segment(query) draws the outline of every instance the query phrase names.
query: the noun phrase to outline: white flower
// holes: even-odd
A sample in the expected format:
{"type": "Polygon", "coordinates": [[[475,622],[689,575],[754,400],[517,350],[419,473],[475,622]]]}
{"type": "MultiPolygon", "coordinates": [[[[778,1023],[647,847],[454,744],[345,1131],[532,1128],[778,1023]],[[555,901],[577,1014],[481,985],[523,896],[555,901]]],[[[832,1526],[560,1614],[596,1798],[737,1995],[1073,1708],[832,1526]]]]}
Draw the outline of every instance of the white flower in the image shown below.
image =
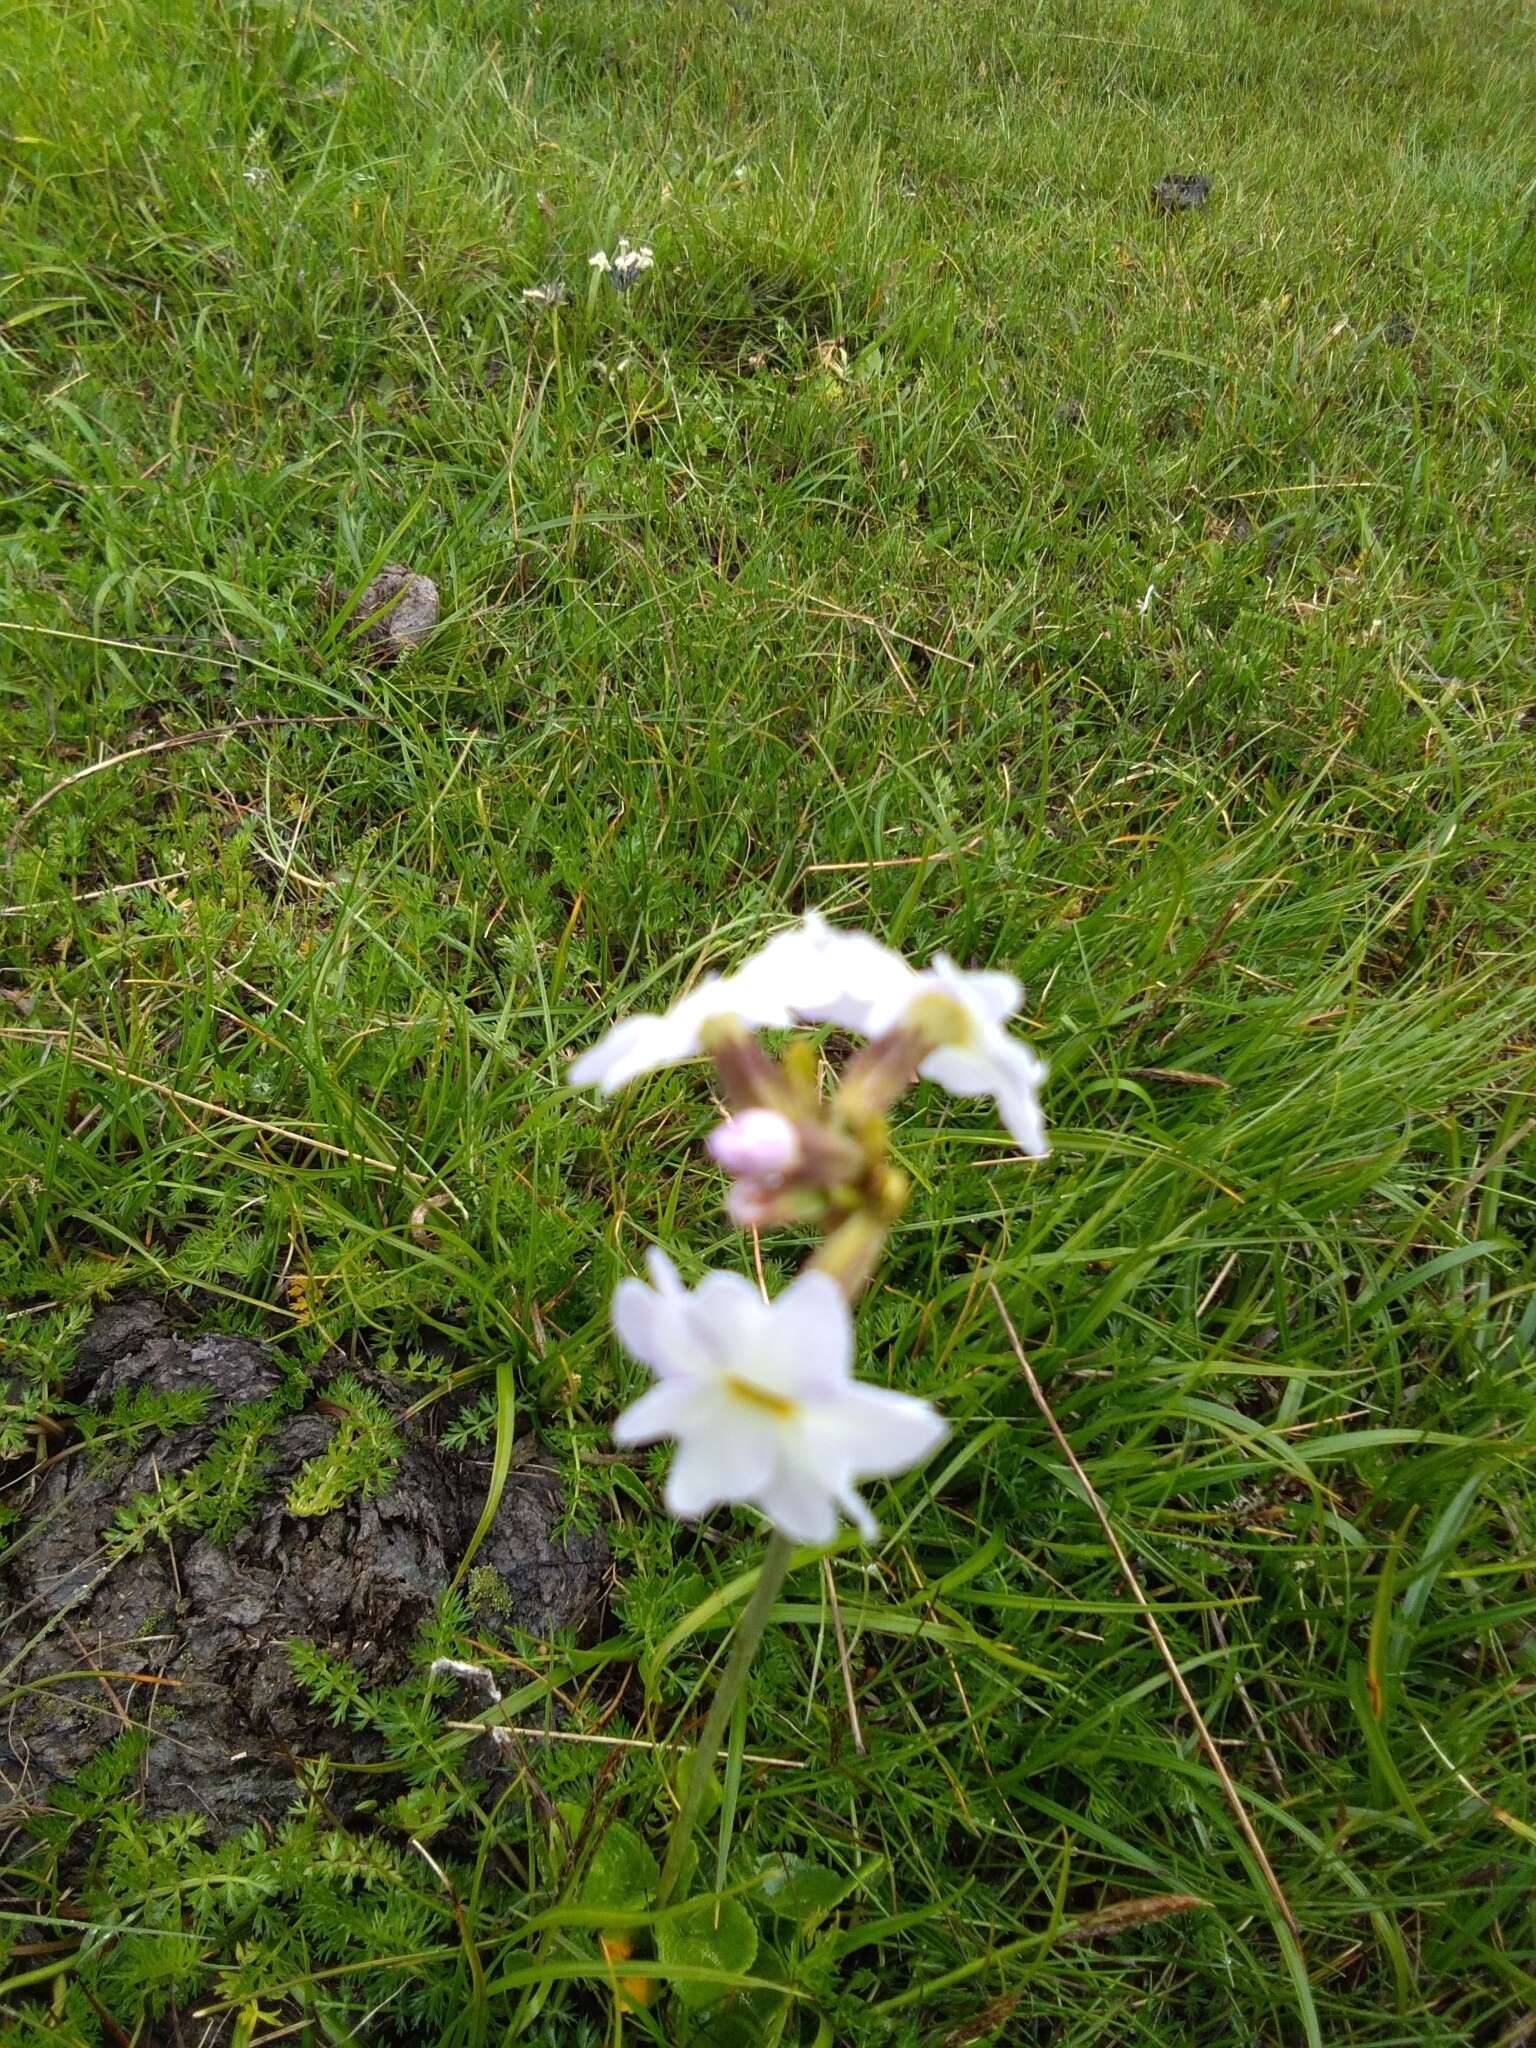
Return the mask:
{"type": "Polygon", "coordinates": [[[626,239],[621,238],[611,267],[612,281],[619,292],[626,292],[641,274],[654,268],[654,256],[649,244],[632,249],[626,239]]]}
{"type": "Polygon", "coordinates": [[[698,1056],[703,1050],[701,1034],[705,1026],[718,1020],[734,1020],[752,1029],[772,1025],[783,1026],[791,1020],[783,1005],[744,972],[729,976],[712,974],[663,1013],[642,1013],[621,1021],[569,1068],[568,1083],[575,1088],[596,1085],[605,1096],[641,1076],[698,1056]]]}
{"type": "Polygon", "coordinates": [[[729,977],[713,977],[660,1016],[640,1016],[621,1023],[569,1070],[574,1087],[597,1083],[607,1094],[639,1075],[696,1056],[702,1049],[698,1031],[713,1018],[731,1016],[750,1029],[826,1023],[876,1040],[902,1025],[922,1030],[934,1044],[917,1071],[955,1094],[991,1096],[1008,1130],[1027,1153],[1041,1158],[1049,1152],[1038,1094],[1048,1069],[1025,1044],[1002,1028],[1020,1007],[1021,986],[1010,974],[962,969],[941,952],[923,972],[867,933],[834,928],[813,911],[798,926],[779,933],[729,977]]]}
{"type": "Polygon", "coordinates": [[[789,998],[809,985],[820,971],[814,959],[806,959],[806,935],[798,928],[778,934],[732,975],[709,975],[662,1014],[643,1013],[621,1021],[569,1068],[567,1080],[575,1088],[596,1085],[605,1096],[644,1074],[697,1057],[702,1051],[701,1032],[708,1023],[731,1019],[750,1030],[787,1027],[794,1019],[789,998]]]}
{"type": "Polygon", "coordinates": [[[728,1501],[756,1505],[788,1538],[820,1546],[833,1540],[840,1509],[871,1539],[877,1524],[853,1487],[855,1479],[900,1473],[924,1459],[947,1434],[947,1425],[927,1401],[856,1381],[851,1374],[853,1331],[848,1307],[837,1284],[826,1273],[806,1270],[770,1302],[741,1274],[714,1270],[690,1293],[665,1255],[653,1249],[648,1260],[651,1285],[630,1278],[620,1283],[613,1300],[613,1328],[625,1349],[650,1367],[658,1382],[618,1417],[613,1438],[624,1447],[673,1437],[679,1445],[666,1483],[665,1502],[673,1514],[690,1519],[728,1501]]]}
{"type": "Polygon", "coordinates": [[[616,290],[626,293],[640,275],[654,268],[655,262],[653,251],[649,245],[631,246],[627,239],[620,237],[615,254],[611,259],[605,250],[597,250],[588,260],[589,266],[610,278],[616,290]]]}
{"type": "Polygon", "coordinates": [[[828,1022],[874,1040],[901,1025],[925,1030],[938,1044],[920,1063],[917,1072],[955,1094],[992,1096],[1007,1129],[1027,1153],[1041,1158],[1049,1152],[1038,1094],[1048,1070],[1029,1048],[1002,1028],[1020,1007],[1022,992],[1018,981],[1007,973],[963,970],[941,952],[923,973],[867,933],[837,930],[810,912],[799,932],[808,957],[787,1000],[797,1017],[807,1022],[828,1022]]]}
{"type": "Polygon", "coordinates": [[[569,298],[568,289],[562,280],[556,279],[545,283],[525,288],[521,291],[521,302],[533,311],[567,305],[569,298]]]}
{"type": "Polygon", "coordinates": [[[1019,1009],[1022,990],[1011,974],[959,969],[947,955],[939,953],[922,979],[922,991],[907,1016],[944,1041],[919,1064],[919,1073],[957,1095],[993,1097],[1005,1126],[1026,1153],[1043,1158],[1050,1152],[1038,1092],[1048,1073],[1047,1065],[1002,1027],[1019,1009]]]}
{"type": "Polygon", "coordinates": [[[917,972],[898,954],[867,933],[833,928],[816,912],[808,912],[802,926],[769,942],[769,948],[789,938],[799,942],[794,956],[785,948],[786,963],[793,956],[797,975],[789,1005],[803,1022],[831,1024],[863,1036],[878,1037],[898,1022],[922,986],[917,972]]]}

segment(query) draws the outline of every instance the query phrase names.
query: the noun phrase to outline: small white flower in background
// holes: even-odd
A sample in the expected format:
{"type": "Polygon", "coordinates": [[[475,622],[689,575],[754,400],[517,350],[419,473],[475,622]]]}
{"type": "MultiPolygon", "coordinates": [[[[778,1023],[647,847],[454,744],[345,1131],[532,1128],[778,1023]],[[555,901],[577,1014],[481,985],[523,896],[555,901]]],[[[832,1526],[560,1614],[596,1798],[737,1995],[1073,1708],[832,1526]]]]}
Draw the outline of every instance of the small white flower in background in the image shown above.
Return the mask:
{"type": "Polygon", "coordinates": [[[609,1095],[632,1080],[698,1056],[703,1050],[701,1034],[707,1025],[718,1020],[737,1020],[751,1027],[788,1024],[789,1016],[780,1003],[757,1001],[754,990],[737,976],[711,975],[663,1013],[641,1013],[620,1022],[571,1066],[567,1078],[571,1087],[597,1086],[602,1094],[609,1095]]]}
{"type": "Polygon", "coordinates": [[[991,1096],[1013,1138],[1033,1157],[1049,1153],[1038,1094],[1048,1070],[1026,1045],[1003,1029],[1021,1005],[1021,985],[1007,973],[963,970],[942,953],[922,972],[868,933],[836,929],[812,911],[800,925],[779,933],[731,975],[711,979],[660,1016],[641,1016],[620,1023],[569,1069],[571,1086],[599,1085],[606,1094],[650,1071],[694,1057],[703,1050],[698,1032],[715,1018],[732,1018],[750,1030],[799,1023],[832,1025],[874,1040],[902,1027],[920,1031],[932,1044],[916,1070],[956,1095],[991,1096]]]}
{"type": "Polygon", "coordinates": [[[610,277],[615,289],[622,293],[627,292],[641,274],[654,268],[655,260],[650,245],[631,246],[627,239],[621,238],[614,256],[610,259],[606,251],[598,250],[588,260],[589,266],[610,277]]]}
{"type": "Polygon", "coordinates": [[[521,291],[521,300],[524,306],[534,310],[546,309],[562,306],[569,302],[568,288],[562,280],[556,279],[545,283],[525,288],[521,291]]]}
{"type": "Polygon", "coordinates": [[[673,1438],[677,1444],[664,1495],[670,1512],[689,1520],[730,1501],[757,1506],[786,1537],[820,1546],[833,1540],[841,1510],[871,1539],[877,1524],[853,1487],[857,1478],[893,1475],[920,1462],[944,1439],[948,1427],[927,1401],[856,1381],[852,1376],[853,1331],[849,1308],[838,1285],[826,1274],[808,1269],[769,1302],[740,1274],[714,1270],[690,1293],[665,1255],[653,1249],[648,1260],[651,1282],[622,1281],[613,1300],[613,1325],[623,1348],[651,1368],[657,1383],[618,1417],[613,1436],[622,1447],[673,1438]]]}
{"type": "Polygon", "coordinates": [[[867,933],[832,928],[818,913],[810,912],[792,935],[801,941],[800,974],[791,1002],[796,1014],[808,1023],[828,1023],[865,1037],[877,1037],[895,1025],[920,989],[920,976],[903,957],[867,933]]]}
{"type": "Polygon", "coordinates": [[[654,268],[654,257],[651,247],[647,244],[632,249],[628,242],[621,238],[612,266],[612,277],[615,287],[621,292],[627,291],[641,274],[654,268]]]}
{"type": "Polygon", "coordinates": [[[793,928],[777,935],[730,975],[711,974],[663,1013],[642,1013],[618,1023],[595,1045],[573,1063],[566,1079],[576,1088],[594,1085],[605,1095],[646,1074],[699,1056],[703,1050],[701,1035],[707,1024],[732,1020],[750,1030],[789,1027],[799,1010],[799,996],[831,992],[832,982],[804,928],[793,928]]]}
{"type": "Polygon", "coordinates": [[[242,173],[244,182],[254,187],[261,187],[269,182],[270,173],[267,167],[259,163],[251,163],[246,165],[242,173]]]}

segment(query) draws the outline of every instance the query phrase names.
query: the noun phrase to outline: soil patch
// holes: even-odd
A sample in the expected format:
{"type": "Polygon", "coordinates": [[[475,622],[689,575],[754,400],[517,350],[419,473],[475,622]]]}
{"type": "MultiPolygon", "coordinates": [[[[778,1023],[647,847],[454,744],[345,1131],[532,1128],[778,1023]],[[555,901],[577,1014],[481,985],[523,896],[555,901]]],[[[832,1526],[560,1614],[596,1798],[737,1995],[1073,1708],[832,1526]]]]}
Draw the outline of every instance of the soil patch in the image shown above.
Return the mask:
{"type": "Polygon", "coordinates": [[[1201,173],[1175,173],[1167,174],[1156,182],[1151,189],[1152,204],[1158,211],[1169,212],[1189,210],[1203,205],[1209,197],[1212,187],[1211,177],[1201,173]]]}
{"type": "MultiPolygon", "coordinates": [[[[463,1556],[485,1502],[488,1462],[402,1427],[402,1454],[387,1491],[313,1517],[294,1517],[284,1505],[294,1473],[325,1450],[341,1423],[326,1411],[292,1415],[271,1432],[261,1505],[224,1543],[188,1529],[113,1560],[109,1532],[120,1507],[162,1492],[208,1452],[220,1425],[241,1405],[269,1399],[282,1380],[268,1347],[234,1335],[177,1336],[155,1304],[129,1303],[103,1310],[81,1341],[71,1389],[90,1409],[109,1410],[116,1394],[206,1388],[209,1403],[197,1423],[160,1433],[108,1465],[80,1444],[55,1457],[34,1488],[22,1530],[0,1568],[6,1611],[0,1645],[10,1699],[0,1724],[0,1771],[13,1798],[29,1807],[131,1725],[149,1732],[136,1787],[146,1812],[197,1810],[221,1829],[279,1812],[292,1801],[297,1759],[372,1760],[370,1738],[337,1727],[301,1693],[288,1658],[288,1640],[302,1637],[350,1660],[374,1683],[402,1678],[411,1667],[412,1639],[463,1556]]],[[[482,1633],[549,1635],[596,1619],[608,1578],[608,1549],[601,1533],[560,1533],[561,1493],[553,1478],[525,1467],[510,1474],[499,1511],[475,1558],[502,1582],[482,1633]]]]}

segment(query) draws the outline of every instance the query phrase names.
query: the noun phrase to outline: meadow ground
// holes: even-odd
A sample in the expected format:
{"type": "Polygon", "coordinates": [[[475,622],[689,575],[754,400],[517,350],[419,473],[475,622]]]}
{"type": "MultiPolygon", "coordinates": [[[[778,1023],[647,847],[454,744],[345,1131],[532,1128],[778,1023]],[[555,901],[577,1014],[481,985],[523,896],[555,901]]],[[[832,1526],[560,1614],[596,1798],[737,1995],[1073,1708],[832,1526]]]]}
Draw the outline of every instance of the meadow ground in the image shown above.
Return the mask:
{"type": "MultiPolygon", "coordinates": [[[[1536,62],[1514,0],[843,0],[357,0],[11,0],[0,28],[3,710],[8,793],[0,1132],[7,1533],[26,1538],[29,1460],[71,1440],[63,1376],[93,1304],[129,1289],[275,1346],[293,1408],[334,1346],[411,1404],[468,1390],[457,1439],[498,1485],[528,1432],[616,1567],[598,1627],[494,1660],[522,1723],[636,1743],[537,1742],[516,1769],[470,1768],[444,1723],[466,1704],[422,1663],[373,1692],[299,1655],[300,1678],[399,1767],[377,1812],[342,1826],[321,1774],[300,1770],[288,1819],[232,1835],[136,1810],[145,1689],[121,1677],[112,1739],[82,1783],[10,1809],[0,2006],[10,2041],[872,2042],[1509,2048],[1536,2037],[1536,1868],[1531,976],[1536,758],[1529,673],[1536,62]],[[759,1667],[694,1889],[724,1873],[723,1975],[668,1978],[682,1936],[640,1914],[631,1937],[650,2001],[616,1999],[552,1799],[643,1867],[669,1812],[670,1744],[692,1726],[759,1550],[745,1515],[680,1530],[658,1508],[662,1453],[608,1457],[610,1420],[643,1379],[607,1334],[608,1293],[654,1240],[697,1268],[749,1260],[696,1143],[711,1112],[696,1076],[663,1076],[606,1111],[562,1092],[563,1064],[618,1008],[666,995],[806,906],[1024,978],[1029,1032],[1050,1059],[1051,1160],[1021,1162],[984,1107],[920,1093],[897,1139],[917,1196],[860,1324],[868,1373],[941,1402],[955,1436],[926,1472],[874,1491],[885,1534],[796,1567],[759,1667]],[[1141,1577],[1272,1864],[1283,1907],[1257,1866],[1090,1508],[1024,1386],[990,1280],[1141,1577]],[[441,627],[395,668],[371,666],[315,596],[394,559],[438,580],[441,627]],[[587,266],[626,234],[656,267],[623,297],[587,266]],[[1208,174],[1206,203],[1165,213],[1148,196],[1165,172],[1208,174]],[[522,290],[559,278],[572,303],[530,312],[522,290]]],[[[484,1654],[463,1599],[443,1603],[432,1642],[484,1654]]],[[[770,1283],[798,1247],[764,1239],[770,1283]]]]}

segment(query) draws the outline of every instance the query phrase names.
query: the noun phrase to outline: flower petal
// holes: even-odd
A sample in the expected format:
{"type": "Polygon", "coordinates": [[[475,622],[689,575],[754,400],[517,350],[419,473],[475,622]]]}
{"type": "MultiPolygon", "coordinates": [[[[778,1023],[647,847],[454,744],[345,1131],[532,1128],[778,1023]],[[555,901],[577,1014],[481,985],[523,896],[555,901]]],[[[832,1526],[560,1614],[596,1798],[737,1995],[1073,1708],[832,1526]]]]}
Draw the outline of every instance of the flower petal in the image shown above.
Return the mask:
{"type": "Polygon", "coordinates": [[[825,1272],[806,1270],[770,1303],[770,1329],[765,1334],[765,1343],[771,1346],[775,1381],[797,1400],[822,1402],[836,1398],[849,1383],[853,1351],[853,1325],[848,1305],[837,1283],[825,1272]]]}
{"type": "Polygon", "coordinates": [[[1009,1052],[997,1062],[999,1070],[994,1092],[1001,1120],[1024,1152],[1038,1158],[1048,1157],[1051,1152],[1037,1091],[1049,1070],[1016,1040],[1004,1039],[1009,1052]]]}
{"type": "Polygon", "coordinates": [[[686,1289],[671,1258],[660,1246],[652,1245],[646,1251],[646,1263],[652,1286],[658,1294],[676,1299],[686,1295],[686,1289]]]}
{"type": "Polygon", "coordinates": [[[837,1512],[832,1494],[819,1478],[792,1457],[780,1456],[767,1482],[758,1487],[754,1501],[781,1532],[796,1542],[819,1547],[832,1542],[837,1530],[837,1512]]]}
{"type": "Polygon", "coordinates": [[[844,1486],[838,1492],[836,1498],[839,1505],[858,1530],[861,1537],[867,1543],[873,1542],[879,1533],[878,1521],[856,1490],[849,1486],[844,1486]]]}
{"type": "Polygon", "coordinates": [[[659,1378],[694,1377],[709,1370],[709,1360],[702,1354],[689,1329],[687,1295],[656,1292],[637,1279],[624,1279],[615,1290],[611,1310],[612,1325],[622,1347],[652,1370],[659,1378]]]}
{"type": "Polygon", "coordinates": [[[801,930],[810,942],[801,986],[789,995],[791,1007],[804,1022],[829,1023],[863,1035],[878,1036],[896,1022],[920,986],[920,977],[902,957],[866,933],[836,929],[811,912],[801,930]]]}
{"type": "Polygon", "coordinates": [[[1014,975],[1003,971],[962,969],[946,953],[934,955],[929,971],[934,982],[984,1022],[999,1024],[1016,1014],[1022,1001],[1022,986],[1014,975]]]}
{"type": "Polygon", "coordinates": [[[687,1378],[672,1376],[652,1386],[616,1418],[612,1431],[613,1441],[622,1447],[644,1444],[680,1434],[696,1405],[696,1390],[687,1378]]]}
{"type": "Polygon", "coordinates": [[[596,1085],[605,1096],[643,1075],[697,1056],[699,1049],[696,1024],[672,1011],[664,1014],[643,1013],[624,1019],[610,1029],[599,1042],[573,1062],[567,1073],[567,1082],[573,1089],[596,1085]]]}
{"type": "Polygon", "coordinates": [[[701,1033],[706,1023],[731,1016],[754,1028],[769,1024],[786,1025],[791,1016],[783,1000],[756,978],[745,974],[729,976],[710,974],[662,1013],[639,1013],[615,1023],[598,1043],[579,1056],[567,1071],[567,1084],[574,1088],[596,1085],[605,1096],[641,1076],[699,1056],[702,1052],[701,1033]]]}
{"type": "Polygon", "coordinates": [[[760,1349],[771,1312],[756,1288],[743,1274],[729,1271],[707,1272],[687,1302],[688,1325],[693,1345],[712,1371],[722,1373],[749,1363],[760,1349]]]}
{"type": "Polygon", "coordinates": [[[719,1504],[752,1499],[773,1468],[775,1449],[773,1432],[741,1424],[728,1414],[716,1415],[705,1409],[695,1411],[694,1422],[674,1457],[664,1491],[665,1504],[674,1515],[692,1520],[719,1504]]]}
{"type": "Polygon", "coordinates": [[[1026,1152],[1043,1158],[1049,1149],[1037,1090],[1049,1070],[1024,1043],[993,1025],[987,1025],[976,1044],[967,1048],[943,1047],[930,1054],[919,1066],[921,1076],[934,1080],[954,1094],[990,1096],[996,1100],[1004,1124],[1026,1152]]]}
{"type": "Polygon", "coordinates": [[[853,1382],[836,1403],[812,1412],[806,1419],[808,1447],[817,1469],[831,1481],[834,1476],[878,1477],[898,1473],[922,1462],[948,1435],[948,1425],[929,1402],[896,1391],[853,1382]]]}

